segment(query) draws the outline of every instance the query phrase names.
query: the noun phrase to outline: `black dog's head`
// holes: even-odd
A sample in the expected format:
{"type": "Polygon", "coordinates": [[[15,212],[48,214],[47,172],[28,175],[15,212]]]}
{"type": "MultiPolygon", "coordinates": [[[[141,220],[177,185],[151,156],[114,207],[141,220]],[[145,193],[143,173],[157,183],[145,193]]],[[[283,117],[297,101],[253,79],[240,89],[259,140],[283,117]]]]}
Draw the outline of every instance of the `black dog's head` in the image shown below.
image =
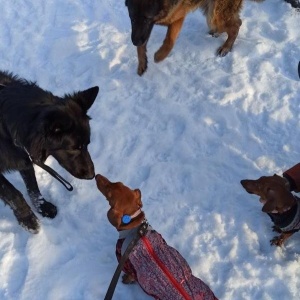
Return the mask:
{"type": "Polygon", "coordinates": [[[132,30],[131,37],[133,45],[137,46],[141,46],[145,44],[148,40],[150,36],[153,26],[155,22],[159,17],[163,9],[163,0],[125,0],[125,4],[128,8],[129,15],[131,22],[132,30]]]}
{"type": "Polygon", "coordinates": [[[94,102],[99,90],[98,86],[87,90],[75,93],[72,95],[66,95],[62,98],[52,96],[55,105],[48,105],[41,110],[38,115],[35,130],[32,134],[31,141],[28,151],[31,155],[33,160],[43,161],[51,154],[59,163],[65,169],[74,176],[81,179],[91,179],[95,176],[94,166],[87,148],[90,141],[90,132],[89,119],[87,112],[94,102]]]}

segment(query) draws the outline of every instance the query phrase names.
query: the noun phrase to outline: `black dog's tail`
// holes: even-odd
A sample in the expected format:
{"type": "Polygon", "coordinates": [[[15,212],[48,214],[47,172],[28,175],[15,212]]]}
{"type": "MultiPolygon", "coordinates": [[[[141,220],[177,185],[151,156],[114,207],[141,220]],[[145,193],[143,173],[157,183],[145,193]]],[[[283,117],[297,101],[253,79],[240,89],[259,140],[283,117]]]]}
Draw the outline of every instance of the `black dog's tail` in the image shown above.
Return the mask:
{"type": "Polygon", "coordinates": [[[299,60],[298,69],[298,73],[300,79],[300,62],[299,60]]]}

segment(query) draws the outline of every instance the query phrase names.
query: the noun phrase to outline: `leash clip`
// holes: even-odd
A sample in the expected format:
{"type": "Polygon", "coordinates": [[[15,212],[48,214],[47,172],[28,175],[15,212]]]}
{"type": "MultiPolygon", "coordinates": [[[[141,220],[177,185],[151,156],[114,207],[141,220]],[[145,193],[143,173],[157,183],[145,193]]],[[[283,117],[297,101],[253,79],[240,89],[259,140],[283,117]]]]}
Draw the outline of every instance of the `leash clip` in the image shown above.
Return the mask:
{"type": "Polygon", "coordinates": [[[149,224],[147,220],[144,220],[144,221],[141,225],[138,231],[138,232],[141,237],[145,235],[147,231],[149,224]]]}

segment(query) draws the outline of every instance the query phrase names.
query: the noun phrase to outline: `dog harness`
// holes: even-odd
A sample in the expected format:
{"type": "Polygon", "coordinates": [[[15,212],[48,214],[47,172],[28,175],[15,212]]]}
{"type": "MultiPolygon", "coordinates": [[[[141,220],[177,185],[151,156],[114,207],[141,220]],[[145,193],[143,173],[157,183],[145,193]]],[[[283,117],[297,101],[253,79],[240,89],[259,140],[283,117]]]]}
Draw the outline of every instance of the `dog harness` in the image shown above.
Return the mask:
{"type": "Polygon", "coordinates": [[[296,197],[295,196],[296,203],[292,208],[285,212],[281,214],[276,213],[269,213],[269,215],[272,220],[276,226],[280,228],[282,232],[296,231],[300,230],[300,198],[296,197]]]}
{"type": "MultiPolygon", "coordinates": [[[[154,230],[149,226],[145,234],[141,237],[130,253],[122,271],[134,278],[145,292],[156,299],[167,300],[217,300],[210,288],[200,279],[194,276],[187,262],[177,250],[167,244],[160,234],[154,230]]],[[[119,232],[119,239],[116,246],[116,255],[119,261],[122,256],[122,251],[127,248],[123,244],[128,244],[134,235],[136,228],[119,232]]]]}
{"type": "MultiPolygon", "coordinates": [[[[123,230],[119,232],[119,239],[122,239],[123,241],[121,249],[121,255],[123,256],[127,248],[130,243],[135,237],[137,234],[138,229],[139,231],[139,227],[136,227],[131,229],[125,230],[123,230]]],[[[151,226],[152,225],[148,225],[147,230],[153,230],[151,226]]]]}
{"type": "Polygon", "coordinates": [[[290,224],[284,227],[280,227],[280,229],[284,232],[292,231],[297,230],[297,231],[300,230],[300,199],[297,197],[295,197],[297,206],[295,215],[293,219],[290,223],[290,224]]]}

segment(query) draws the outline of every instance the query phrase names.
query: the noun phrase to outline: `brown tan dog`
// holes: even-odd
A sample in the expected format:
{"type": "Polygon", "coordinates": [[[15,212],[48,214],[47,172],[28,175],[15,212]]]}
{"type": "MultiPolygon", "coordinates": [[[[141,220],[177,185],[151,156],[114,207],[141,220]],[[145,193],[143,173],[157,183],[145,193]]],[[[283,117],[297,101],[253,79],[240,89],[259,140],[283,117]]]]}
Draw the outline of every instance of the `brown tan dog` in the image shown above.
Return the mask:
{"type": "MultiPolygon", "coordinates": [[[[123,277],[123,283],[132,283],[136,280],[143,290],[149,295],[156,299],[167,300],[165,299],[179,300],[183,299],[190,300],[194,299],[205,300],[217,300],[210,288],[200,279],[194,276],[188,264],[178,251],[167,244],[160,234],[149,225],[145,234],[138,241],[130,253],[123,269],[125,273],[123,277]]],[[[119,232],[119,237],[116,247],[116,254],[119,261],[127,246],[137,234],[141,224],[146,222],[144,212],[140,209],[142,208],[141,193],[139,189],[132,190],[120,182],[113,183],[99,173],[96,177],[97,187],[109,202],[110,208],[107,215],[110,222],[119,232]]]]}
{"type": "Polygon", "coordinates": [[[248,193],[260,196],[260,202],[263,204],[262,211],[269,215],[274,224],[273,231],[281,233],[280,236],[277,236],[270,240],[271,245],[282,246],[289,237],[300,229],[300,200],[293,195],[289,190],[289,185],[286,179],[277,175],[272,176],[263,176],[256,180],[241,180],[242,185],[248,193]]]}
{"type": "MultiPolygon", "coordinates": [[[[146,46],[150,36],[152,29],[155,24],[163,25],[168,27],[166,36],[162,45],[154,56],[154,61],[159,62],[165,59],[172,49],[181,30],[186,15],[190,12],[200,8],[206,17],[208,26],[210,30],[209,33],[213,36],[217,37],[221,33],[226,32],[228,37],[224,44],[216,51],[219,56],[225,56],[232,48],[238,34],[242,22],[239,15],[244,0],[125,0],[125,4],[128,8],[129,16],[131,20],[132,30],[131,38],[134,45],[137,46],[138,62],[138,68],[137,72],[140,76],[147,70],[147,63],[146,46]]],[[[257,2],[261,2],[265,0],[251,0],[257,2]]]]}

